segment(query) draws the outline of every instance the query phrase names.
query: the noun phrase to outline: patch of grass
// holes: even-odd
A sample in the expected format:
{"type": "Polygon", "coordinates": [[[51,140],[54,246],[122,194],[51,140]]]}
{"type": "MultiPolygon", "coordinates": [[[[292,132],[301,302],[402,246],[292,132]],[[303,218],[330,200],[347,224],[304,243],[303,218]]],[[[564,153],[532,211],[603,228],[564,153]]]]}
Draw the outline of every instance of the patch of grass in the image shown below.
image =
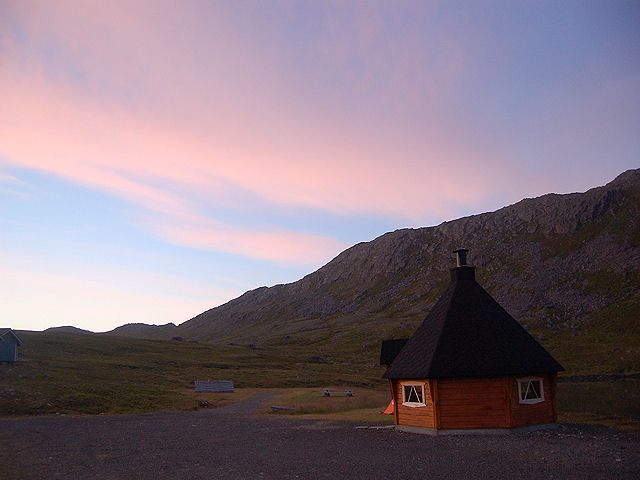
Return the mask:
{"type": "Polygon", "coordinates": [[[538,325],[531,328],[530,333],[567,369],[561,376],[640,373],[640,324],[636,319],[635,313],[639,307],[640,298],[636,297],[604,309],[596,314],[600,318],[594,318],[575,325],[573,328],[552,328],[538,325]]]}
{"type": "Polygon", "coordinates": [[[627,379],[610,382],[593,382],[559,383],[557,403],[559,421],[565,422],[588,423],[599,423],[618,428],[640,431],[640,379],[627,379]]]}
{"type": "MultiPolygon", "coordinates": [[[[583,324],[582,329],[596,340],[602,337],[608,337],[613,339],[617,339],[620,347],[625,346],[627,339],[636,338],[640,337],[640,323],[638,320],[638,312],[640,312],[640,295],[636,291],[635,295],[615,303],[611,304],[595,313],[590,319],[583,324]]],[[[635,345],[640,345],[640,343],[635,342],[635,345]]]]}
{"type": "MultiPolygon", "coordinates": [[[[325,389],[311,388],[290,389],[277,396],[271,403],[277,405],[295,408],[295,411],[284,411],[285,414],[300,416],[307,418],[322,419],[347,420],[364,422],[385,423],[393,423],[393,416],[383,415],[379,413],[386,408],[390,400],[390,394],[388,390],[377,389],[349,388],[353,393],[353,397],[339,396],[324,397],[321,392],[325,389]]],[[[270,407],[266,406],[262,412],[271,413],[270,407]]],[[[344,390],[344,387],[326,387],[330,389],[344,390]]]]}
{"type": "Polygon", "coordinates": [[[184,403],[182,410],[195,410],[199,408],[200,402],[207,402],[212,406],[209,408],[220,408],[246,399],[259,392],[267,391],[270,389],[258,388],[234,388],[234,392],[223,392],[219,393],[205,392],[197,392],[193,389],[185,389],[179,392],[184,403]]]}
{"type": "Polygon", "coordinates": [[[585,293],[608,295],[624,298],[635,293],[640,282],[640,272],[636,271],[625,272],[623,273],[611,272],[604,270],[592,272],[586,272],[582,275],[586,284],[585,293]]]}
{"type": "Polygon", "coordinates": [[[16,364],[0,364],[0,415],[25,415],[63,413],[86,414],[113,413],[135,413],[162,410],[189,410],[197,407],[200,397],[194,395],[194,381],[210,379],[233,380],[236,388],[318,387],[335,383],[337,378],[346,385],[363,386],[380,385],[381,370],[373,367],[371,363],[359,363],[356,357],[351,363],[329,358],[326,363],[309,363],[308,358],[316,354],[325,355],[308,347],[257,348],[253,349],[242,346],[218,346],[188,342],[145,340],[99,335],[88,335],[35,332],[18,332],[23,342],[16,364]]]}

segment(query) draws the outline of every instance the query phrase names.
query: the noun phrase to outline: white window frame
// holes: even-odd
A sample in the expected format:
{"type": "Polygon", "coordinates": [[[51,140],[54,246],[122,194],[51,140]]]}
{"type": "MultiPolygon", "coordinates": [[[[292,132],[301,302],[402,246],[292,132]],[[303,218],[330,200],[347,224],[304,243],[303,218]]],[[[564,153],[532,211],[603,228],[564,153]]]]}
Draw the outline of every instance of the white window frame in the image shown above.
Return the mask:
{"type": "Polygon", "coordinates": [[[402,405],[413,408],[420,407],[426,407],[425,398],[425,384],[420,382],[401,382],[402,396],[402,405]],[[407,401],[405,394],[405,387],[419,388],[421,392],[422,402],[413,402],[407,401]]]}
{"type": "Polygon", "coordinates": [[[517,378],[518,388],[518,396],[520,404],[536,404],[544,401],[544,382],[542,377],[528,377],[524,378],[517,378]],[[523,388],[528,388],[531,381],[536,381],[540,382],[540,397],[535,398],[531,399],[523,399],[523,396],[526,396],[526,389],[523,393],[523,388]]]}

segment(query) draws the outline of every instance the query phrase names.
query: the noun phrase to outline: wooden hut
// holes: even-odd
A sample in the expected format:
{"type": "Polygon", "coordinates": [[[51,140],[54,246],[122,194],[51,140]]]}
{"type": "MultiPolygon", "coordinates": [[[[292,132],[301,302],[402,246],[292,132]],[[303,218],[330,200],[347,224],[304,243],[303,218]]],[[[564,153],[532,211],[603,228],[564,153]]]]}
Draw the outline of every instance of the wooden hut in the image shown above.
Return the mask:
{"type": "Polygon", "coordinates": [[[507,312],[475,281],[475,268],[466,264],[466,249],[455,250],[458,257],[458,267],[451,269],[451,283],[418,329],[397,354],[383,376],[389,380],[395,406],[395,423],[400,426],[420,427],[434,431],[466,429],[500,429],[556,422],[556,375],[564,368],[507,312]]]}
{"type": "Polygon", "coordinates": [[[18,336],[9,328],[0,328],[0,362],[15,362],[17,359],[18,348],[22,343],[18,336]]]}

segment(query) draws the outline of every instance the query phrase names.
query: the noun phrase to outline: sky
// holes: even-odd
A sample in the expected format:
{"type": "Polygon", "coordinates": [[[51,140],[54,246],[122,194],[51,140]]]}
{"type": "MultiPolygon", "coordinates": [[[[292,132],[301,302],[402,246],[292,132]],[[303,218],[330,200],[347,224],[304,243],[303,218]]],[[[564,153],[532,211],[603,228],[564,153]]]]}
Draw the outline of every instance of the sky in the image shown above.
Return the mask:
{"type": "Polygon", "coordinates": [[[429,226],[471,214],[495,210],[525,197],[581,191],[607,183],[623,171],[640,166],[640,2],[634,1],[322,1],[135,1],[0,0],[0,297],[1,327],[36,330],[65,325],[102,332],[130,322],[179,324],[250,289],[295,281],[325,264],[346,248],[399,228],[429,226]]]}

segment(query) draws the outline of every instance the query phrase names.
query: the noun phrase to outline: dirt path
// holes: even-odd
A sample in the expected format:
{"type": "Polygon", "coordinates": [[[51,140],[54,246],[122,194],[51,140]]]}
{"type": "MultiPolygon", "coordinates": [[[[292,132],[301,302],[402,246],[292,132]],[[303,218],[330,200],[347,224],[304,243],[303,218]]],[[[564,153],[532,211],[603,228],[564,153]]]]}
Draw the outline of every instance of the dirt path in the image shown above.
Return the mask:
{"type": "Polygon", "coordinates": [[[224,408],[195,412],[169,412],[135,415],[71,417],[65,416],[0,419],[0,478],[8,480],[21,479],[254,479],[396,479],[450,478],[455,479],[515,478],[522,479],[558,478],[568,479],[640,479],[640,436],[593,426],[561,425],[557,430],[515,435],[452,436],[436,437],[397,432],[391,429],[358,429],[356,424],[347,422],[305,421],[293,418],[254,414],[259,406],[270,401],[274,394],[261,393],[244,401],[224,408]]]}
{"type": "Polygon", "coordinates": [[[278,392],[259,392],[239,402],[232,403],[220,409],[213,410],[213,412],[225,415],[243,415],[257,413],[260,408],[268,403],[280,393],[278,392]]]}

